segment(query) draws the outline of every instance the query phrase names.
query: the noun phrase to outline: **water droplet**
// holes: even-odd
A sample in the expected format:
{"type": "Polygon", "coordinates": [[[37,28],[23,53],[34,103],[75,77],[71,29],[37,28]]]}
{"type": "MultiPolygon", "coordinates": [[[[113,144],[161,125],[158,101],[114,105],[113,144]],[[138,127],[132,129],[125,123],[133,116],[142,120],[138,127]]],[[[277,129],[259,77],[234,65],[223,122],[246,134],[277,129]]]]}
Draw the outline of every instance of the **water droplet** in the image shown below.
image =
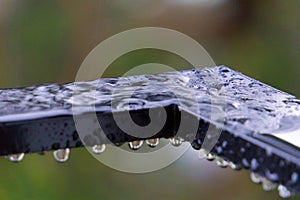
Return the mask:
{"type": "Polygon", "coordinates": [[[274,182],[278,180],[279,179],[278,174],[274,173],[270,172],[272,171],[266,170],[265,175],[266,173],[266,177],[271,181],[275,181],[274,182]]]}
{"type": "Polygon", "coordinates": [[[218,154],[221,154],[223,152],[223,148],[220,146],[219,145],[216,149],[218,154]]]}
{"type": "Polygon", "coordinates": [[[94,145],[92,148],[93,153],[98,154],[100,154],[104,152],[106,148],[106,145],[104,144],[100,144],[102,145],[94,145]]]}
{"type": "Polygon", "coordinates": [[[222,168],[226,168],[228,166],[228,162],[224,160],[221,158],[216,158],[216,162],[218,166],[222,168]]]}
{"type": "Polygon", "coordinates": [[[225,148],[227,147],[228,143],[229,142],[225,141],[222,143],[222,147],[225,148]]]}
{"type": "Polygon", "coordinates": [[[69,159],[70,149],[68,148],[64,149],[59,149],[54,151],[53,153],[54,157],[57,162],[65,162],[69,159]]]}
{"type": "Polygon", "coordinates": [[[238,109],[240,109],[240,103],[238,102],[231,102],[230,104],[233,108],[238,109]]]}
{"type": "Polygon", "coordinates": [[[156,147],[159,143],[160,142],[159,138],[154,138],[156,139],[148,139],[146,140],[146,144],[150,147],[156,147]]]}
{"type": "Polygon", "coordinates": [[[262,181],[262,177],[260,175],[253,172],[251,172],[250,175],[250,177],[252,181],[253,182],[257,184],[261,183],[262,181]]]}
{"type": "Polygon", "coordinates": [[[241,147],[240,150],[241,153],[243,153],[247,150],[243,147],[241,147]]]}
{"type": "Polygon", "coordinates": [[[19,153],[21,154],[14,154],[9,156],[9,160],[13,162],[19,162],[24,158],[25,154],[23,153],[19,153]]]}
{"type": "Polygon", "coordinates": [[[278,184],[276,184],[269,180],[264,178],[262,181],[262,184],[263,190],[267,191],[271,191],[275,189],[277,185],[278,184]]]}
{"type": "Polygon", "coordinates": [[[212,95],[216,95],[214,96],[218,95],[218,89],[216,88],[209,88],[209,93],[212,95]]]}
{"type": "Polygon", "coordinates": [[[284,186],[283,185],[279,185],[278,187],[279,195],[280,197],[285,198],[290,198],[292,195],[290,191],[284,186]]]}
{"type": "Polygon", "coordinates": [[[137,150],[142,147],[143,143],[143,140],[138,140],[140,141],[135,141],[127,143],[129,144],[129,148],[133,150],[137,150]]]}
{"type": "Polygon", "coordinates": [[[296,183],[298,180],[298,176],[299,178],[298,173],[294,172],[293,172],[291,176],[291,179],[293,183],[296,183]]]}
{"type": "Polygon", "coordinates": [[[181,145],[184,141],[184,139],[177,137],[173,137],[175,138],[170,138],[170,141],[173,146],[177,147],[181,145]]]}
{"type": "Polygon", "coordinates": [[[238,164],[236,164],[232,162],[229,162],[230,167],[234,170],[240,170],[243,168],[238,164]]]}
{"type": "Polygon", "coordinates": [[[123,145],[125,143],[114,143],[115,146],[119,147],[123,145]]]}
{"type": "Polygon", "coordinates": [[[250,163],[251,167],[252,170],[258,170],[256,169],[260,166],[259,165],[258,161],[254,158],[251,160],[251,165],[250,163]]]}
{"type": "MultiPolygon", "coordinates": [[[[200,150],[201,152],[202,140],[200,139],[196,139],[198,140],[195,140],[191,143],[192,147],[196,150],[200,150]]],[[[205,156],[201,157],[204,158],[204,157],[205,156]]],[[[204,156],[204,153],[203,154],[204,156]]]]}
{"type": "Polygon", "coordinates": [[[213,153],[208,152],[205,154],[205,158],[209,161],[211,161],[215,160],[216,157],[215,156],[213,153]]]}
{"type": "Polygon", "coordinates": [[[245,158],[243,158],[242,161],[243,166],[248,169],[250,166],[250,165],[247,159],[245,158]]]}

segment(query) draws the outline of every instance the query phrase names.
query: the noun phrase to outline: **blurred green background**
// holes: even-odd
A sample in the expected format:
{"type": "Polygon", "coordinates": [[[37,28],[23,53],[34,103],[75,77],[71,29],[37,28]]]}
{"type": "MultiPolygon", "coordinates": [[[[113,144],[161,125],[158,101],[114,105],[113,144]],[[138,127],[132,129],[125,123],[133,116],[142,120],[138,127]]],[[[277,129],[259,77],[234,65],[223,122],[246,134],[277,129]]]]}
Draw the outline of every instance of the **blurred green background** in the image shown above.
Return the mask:
{"type": "MultiPolygon", "coordinates": [[[[174,29],[192,37],[205,47],[217,64],[224,64],[255,78],[299,97],[300,73],[299,65],[300,61],[300,1],[296,0],[249,1],[245,0],[167,0],[157,1],[151,0],[103,1],[89,0],[65,1],[55,0],[47,1],[29,0],[25,1],[9,0],[0,0],[0,87],[4,88],[51,82],[66,82],[75,80],[76,72],[84,58],[98,43],[115,34],[128,29],[145,26],[158,26],[174,29]]],[[[20,164],[11,163],[6,159],[0,159],[0,199],[150,199],[280,199],[276,192],[264,192],[260,187],[250,182],[248,171],[234,172],[229,169],[220,169],[210,162],[198,160],[195,152],[191,150],[170,166],[159,171],[146,174],[127,174],[116,171],[105,166],[92,157],[84,148],[72,151],[70,160],[63,164],[55,163],[51,152],[43,156],[34,154],[26,156],[20,164]]],[[[148,50],[124,57],[114,63],[107,72],[106,76],[118,76],[137,64],[153,62],[162,62],[178,68],[187,68],[186,64],[171,54],[148,50]]]]}

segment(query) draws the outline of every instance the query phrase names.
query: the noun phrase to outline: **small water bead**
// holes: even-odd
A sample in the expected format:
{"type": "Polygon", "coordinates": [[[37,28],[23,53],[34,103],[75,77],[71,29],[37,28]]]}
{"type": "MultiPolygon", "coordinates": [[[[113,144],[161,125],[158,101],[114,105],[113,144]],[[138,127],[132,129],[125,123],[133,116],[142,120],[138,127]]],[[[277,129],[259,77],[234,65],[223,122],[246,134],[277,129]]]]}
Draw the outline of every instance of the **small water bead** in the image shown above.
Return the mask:
{"type": "Polygon", "coordinates": [[[170,141],[173,146],[177,147],[181,145],[184,141],[184,139],[179,137],[173,137],[175,138],[170,138],[170,141]]]}
{"type": "Polygon", "coordinates": [[[216,149],[217,153],[220,154],[223,152],[223,148],[220,146],[219,145],[216,149]]]}
{"type": "Polygon", "coordinates": [[[229,166],[234,170],[240,170],[243,168],[238,164],[236,164],[232,162],[229,162],[229,166]]]}
{"type": "Polygon", "coordinates": [[[252,181],[253,182],[257,184],[261,183],[262,181],[262,177],[260,175],[253,172],[251,172],[250,175],[250,177],[252,181]]]}
{"type": "Polygon", "coordinates": [[[224,160],[221,158],[216,158],[216,162],[218,166],[222,168],[226,168],[228,166],[228,162],[224,160]]]}
{"type": "Polygon", "coordinates": [[[267,191],[271,191],[275,189],[276,189],[277,185],[277,184],[272,182],[272,181],[269,180],[264,178],[262,181],[262,184],[263,190],[267,191]]]}
{"type": "Polygon", "coordinates": [[[269,170],[266,170],[265,175],[266,175],[266,179],[267,178],[271,181],[275,181],[273,182],[278,181],[279,177],[278,174],[270,172],[269,170]]]}
{"type": "Polygon", "coordinates": [[[96,154],[100,154],[104,152],[106,148],[106,145],[104,144],[100,144],[102,145],[94,145],[92,148],[92,152],[96,154]]]}
{"type": "Polygon", "coordinates": [[[231,102],[230,104],[233,108],[238,109],[240,109],[240,105],[241,106],[239,102],[231,102]]]}
{"type": "Polygon", "coordinates": [[[291,180],[294,184],[295,183],[297,182],[299,177],[298,173],[294,172],[293,172],[291,176],[291,180]]]}
{"type": "Polygon", "coordinates": [[[69,159],[70,149],[68,148],[64,149],[59,149],[54,151],[53,153],[54,157],[57,162],[65,162],[69,159]]]}
{"type": "Polygon", "coordinates": [[[215,160],[216,156],[212,153],[208,152],[205,154],[205,158],[209,161],[211,161],[215,160]]]}
{"type": "Polygon", "coordinates": [[[293,195],[292,194],[285,186],[281,185],[278,186],[279,195],[280,197],[285,198],[289,198],[293,195]]]}
{"type": "Polygon", "coordinates": [[[140,140],[138,141],[129,142],[128,144],[130,149],[135,150],[137,150],[142,147],[143,143],[143,140],[140,140]]]}
{"type": "Polygon", "coordinates": [[[245,153],[246,149],[243,147],[241,147],[240,150],[241,153],[245,153]]]}
{"type": "Polygon", "coordinates": [[[114,143],[115,146],[118,147],[122,146],[124,143],[114,143]]]}
{"type": "Polygon", "coordinates": [[[213,95],[217,96],[219,94],[219,90],[216,88],[209,88],[209,92],[212,96],[213,95]]]}
{"type": "Polygon", "coordinates": [[[155,147],[158,145],[160,141],[159,138],[154,138],[156,139],[148,139],[146,140],[146,144],[150,147],[154,148],[155,147]]]}
{"type": "Polygon", "coordinates": [[[247,159],[245,158],[243,158],[242,161],[243,166],[248,169],[250,166],[250,165],[247,159]]]}
{"type": "Polygon", "coordinates": [[[251,160],[250,166],[253,171],[256,170],[258,170],[256,169],[260,166],[259,165],[258,161],[254,158],[251,160]]]}
{"type": "MultiPolygon", "coordinates": [[[[191,146],[196,150],[198,150],[203,151],[201,150],[205,151],[202,149],[201,148],[203,141],[199,138],[195,140],[193,140],[193,143],[192,141],[191,146]]],[[[204,152],[200,152],[203,154],[202,158],[204,158],[204,152]]]]}
{"type": "Polygon", "coordinates": [[[24,159],[25,154],[23,153],[19,153],[21,154],[14,154],[9,156],[9,160],[13,162],[18,162],[22,161],[23,157],[24,159]]]}

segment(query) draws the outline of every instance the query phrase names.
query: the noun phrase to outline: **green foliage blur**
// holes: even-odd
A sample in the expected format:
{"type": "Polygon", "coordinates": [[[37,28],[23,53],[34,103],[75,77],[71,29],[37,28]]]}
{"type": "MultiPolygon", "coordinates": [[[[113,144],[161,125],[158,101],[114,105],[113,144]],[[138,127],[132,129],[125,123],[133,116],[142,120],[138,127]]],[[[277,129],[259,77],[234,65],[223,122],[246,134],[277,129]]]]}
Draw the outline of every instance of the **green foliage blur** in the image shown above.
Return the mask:
{"type": "MultiPolygon", "coordinates": [[[[69,82],[75,79],[76,72],[84,58],[98,43],[115,34],[131,28],[147,26],[158,26],[174,29],[190,36],[204,46],[218,65],[224,64],[248,75],[299,97],[300,73],[300,2],[296,0],[283,1],[279,0],[268,1],[226,0],[163,1],[137,0],[119,1],[115,0],[107,1],[88,0],[84,1],[34,0],[21,1],[13,0],[0,0],[0,89],[49,82],[69,82]]],[[[125,200],[148,199],[280,199],[276,192],[267,193],[262,191],[261,187],[250,182],[248,171],[234,172],[229,169],[219,169],[212,163],[197,160],[197,154],[187,154],[167,168],[147,174],[127,174],[110,169],[93,158],[85,149],[81,148],[72,151],[70,160],[63,164],[55,162],[50,151],[43,156],[35,154],[27,155],[21,163],[11,163],[6,159],[0,159],[0,199],[120,199],[125,200]]],[[[191,67],[184,61],[169,53],[152,50],[145,50],[130,53],[115,61],[106,72],[105,76],[120,76],[132,67],[145,63],[155,62],[162,63],[182,69],[191,67]]]]}

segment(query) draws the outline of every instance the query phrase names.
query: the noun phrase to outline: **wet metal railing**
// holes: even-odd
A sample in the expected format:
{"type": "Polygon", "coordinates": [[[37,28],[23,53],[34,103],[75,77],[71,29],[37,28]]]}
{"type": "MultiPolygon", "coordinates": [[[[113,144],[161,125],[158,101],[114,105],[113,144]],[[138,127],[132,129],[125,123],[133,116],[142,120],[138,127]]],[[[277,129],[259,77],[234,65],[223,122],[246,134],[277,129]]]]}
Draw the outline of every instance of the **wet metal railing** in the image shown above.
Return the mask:
{"type": "Polygon", "coordinates": [[[62,162],[66,160],[70,148],[86,146],[93,146],[94,151],[100,153],[105,149],[103,145],[110,143],[118,145],[128,142],[131,149],[138,149],[144,140],[151,146],[156,146],[160,138],[171,138],[172,144],[177,145],[184,141],[190,142],[194,148],[199,150],[202,146],[207,151],[206,156],[208,160],[213,160],[217,155],[217,163],[222,167],[229,165],[235,169],[245,168],[251,171],[251,177],[254,182],[262,183],[264,190],[270,190],[278,186],[281,197],[289,197],[292,193],[300,193],[300,153],[297,138],[300,121],[300,100],[293,96],[262,83],[224,66],[199,70],[190,70],[152,75],[142,75],[129,77],[111,78],[82,82],[63,84],[48,84],[18,88],[0,90],[0,155],[9,156],[12,161],[18,161],[22,159],[25,153],[41,152],[55,150],[56,159],[62,162]],[[156,123],[164,122],[154,136],[146,132],[131,134],[121,128],[116,118],[122,121],[123,125],[131,126],[132,121],[141,126],[147,126],[154,119],[158,119],[156,123]],[[96,119],[95,123],[100,124],[101,130],[96,129],[80,134],[75,122],[90,115],[95,112],[96,119]],[[188,129],[181,129],[180,125],[183,119],[196,125],[196,133],[192,134],[188,129]],[[216,138],[216,132],[220,133],[208,150],[211,138],[216,138]],[[150,110],[156,110],[154,118],[149,117],[150,110]],[[165,120],[160,120],[160,116],[165,116],[165,120]],[[213,127],[213,131],[208,131],[209,127],[213,127]]]}

